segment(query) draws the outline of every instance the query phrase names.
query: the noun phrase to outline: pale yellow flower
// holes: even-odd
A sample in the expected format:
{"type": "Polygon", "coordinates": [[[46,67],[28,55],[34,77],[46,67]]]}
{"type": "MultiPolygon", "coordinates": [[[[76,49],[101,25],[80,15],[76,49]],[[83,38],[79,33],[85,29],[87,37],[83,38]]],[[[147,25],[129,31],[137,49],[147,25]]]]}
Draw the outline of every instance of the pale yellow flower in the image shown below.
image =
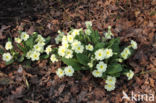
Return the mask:
{"type": "Polygon", "coordinates": [[[105,51],[102,49],[100,49],[96,51],[95,54],[95,59],[98,60],[103,60],[105,57],[105,51]]]}
{"type": "Polygon", "coordinates": [[[39,60],[40,56],[40,53],[36,51],[34,51],[31,55],[31,59],[32,61],[39,60]]]}
{"type": "Polygon", "coordinates": [[[96,66],[97,70],[100,72],[105,72],[107,67],[107,63],[106,65],[105,63],[101,61],[102,62],[99,62],[96,66]]]}
{"type": "Polygon", "coordinates": [[[58,50],[58,54],[63,57],[64,57],[66,52],[66,48],[62,46],[59,46],[58,50]]]}
{"type": "Polygon", "coordinates": [[[137,49],[137,43],[135,41],[131,40],[131,45],[133,49],[137,49]]]}
{"type": "Polygon", "coordinates": [[[134,73],[131,69],[128,73],[126,73],[127,78],[128,76],[128,80],[132,79],[134,75],[134,73]]]}
{"type": "Polygon", "coordinates": [[[57,76],[60,78],[62,78],[64,75],[64,71],[60,68],[58,68],[56,72],[57,76]]]}
{"type": "Polygon", "coordinates": [[[111,84],[115,85],[116,81],[116,78],[111,76],[107,76],[106,82],[107,84],[111,84]]]}
{"type": "Polygon", "coordinates": [[[111,84],[107,84],[106,83],[105,88],[107,91],[111,91],[115,89],[115,85],[111,84]]]}
{"type": "Polygon", "coordinates": [[[29,36],[26,32],[22,32],[21,35],[21,39],[25,41],[28,40],[29,36]]]}
{"type": "Polygon", "coordinates": [[[49,55],[52,50],[51,45],[50,45],[46,47],[45,52],[49,55]]]}
{"type": "Polygon", "coordinates": [[[15,40],[16,43],[21,43],[23,41],[18,37],[16,37],[15,40]]]}
{"type": "Polygon", "coordinates": [[[2,57],[2,59],[6,62],[8,62],[13,58],[10,53],[4,53],[2,57]]]}
{"type": "Polygon", "coordinates": [[[50,58],[50,59],[53,63],[58,61],[58,59],[57,59],[55,54],[52,54],[50,58]]]}
{"type": "Polygon", "coordinates": [[[93,47],[91,44],[87,44],[89,45],[86,45],[86,50],[93,51],[94,48],[93,47]]]}
{"type": "Polygon", "coordinates": [[[112,49],[106,49],[104,50],[105,56],[106,60],[107,59],[113,56],[113,54],[112,49]]]}
{"type": "Polygon", "coordinates": [[[98,71],[99,70],[94,70],[93,72],[92,70],[92,75],[95,77],[102,77],[102,72],[98,71]]]}
{"type": "Polygon", "coordinates": [[[5,46],[5,49],[8,50],[12,49],[13,47],[12,43],[9,41],[8,41],[5,46]]]}
{"type": "Polygon", "coordinates": [[[69,67],[65,67],[64,71],[66,76],[73,76],[74,72],[74,68],[73,70],[72,66],[67,66],[69,67]]]}

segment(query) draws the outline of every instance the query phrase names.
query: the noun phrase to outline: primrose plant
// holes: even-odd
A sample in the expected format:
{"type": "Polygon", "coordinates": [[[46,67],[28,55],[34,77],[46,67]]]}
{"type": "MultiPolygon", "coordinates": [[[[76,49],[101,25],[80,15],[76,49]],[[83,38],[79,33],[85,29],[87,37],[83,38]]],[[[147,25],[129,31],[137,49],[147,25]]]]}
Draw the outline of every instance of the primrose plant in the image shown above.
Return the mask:
{"type": "Polygon", "coordinates": [[[27,64],[33,62],[31,61],[36,61],[50,58],[51,62],[54,63],[59,61],[61,61],[68,66],[65,67],[61,67],[56,70],[56,74],[61,78],[65,76],[73,76],[73,75],[76,71],[85,70],[90,71],[92,75],[96,78],[101,78],[105,79],[105,81],[106,85],[104,86],[107,91],[111,91],[115,89],[115,85],[117,77],[120,77],[122,74],[127,76],[129,80],[133,78],[134,74],[132,70],[130,70],[128,66],[123,63],[123,61],[129,58],[137,47],[137,43],[135,41],[131,40],[130,44],[125,48],[123,48],[120,44],[120,38],[118,38],[114,37],[110,26],[108,27],[108,31],[102,36],[99,35],[98,31],[93,30],[92,27],[92,22],[89,21],[85,22],[86,26],[85,30],[81,28],[79,29],[73,29],[66,34],[60,31],[58,31],[58,35],[55,39],[57,45],[61,45],[58,47],[52,47],[52,45],[49,45],[50,37],[45,38],[43,37],[39,34],[35,32],[31,35],[30,35],[25,32],[20,32],[20,37],[15,37],[13,41],[9,38],[8,37],[8,41],[5,45],[5,50],[1,49],[0,50],[1,55],[2,53],[2,58],[6,63],[7,65],[17,61],[18,62],[26,62],[27,64]]]}
{"type": "Polygon", "coordinates": [[[121,47],[120,44],[120,38],[116,38],[114,37],[110,26],[108,28],[108,32],[104,33],[104,36],[100,36],[98,32],[92,29],[92,23],[88,21],[86,23],[85,21],[86,27],[86,29],[73,29],[66,34],[60,31],[58,32],[59,34],[56,38],[56,43],[61,45],[57,48],[55,48],[57,52],[56,54],[57,58],[67,65],[66,67],[58,68],[56,72],[56,73],[60,78],[64,76],[73,76],[73,74],[77,71],[83,70],[87,70],[91,72],[92,75],[96,78],[102,78],[106,80],[106,85],[104,86],[107,91],[111,91],[115,89],[116,78],[123,74],[127,76],[129,81],[134,75],[134,74],[132,70],[128,69],[129,67],[122,62],[127,59],[128,59],[136,48],[137,50],[137,44],[136,42],[132,40],[130,44],[125,48],[121,47]]]}

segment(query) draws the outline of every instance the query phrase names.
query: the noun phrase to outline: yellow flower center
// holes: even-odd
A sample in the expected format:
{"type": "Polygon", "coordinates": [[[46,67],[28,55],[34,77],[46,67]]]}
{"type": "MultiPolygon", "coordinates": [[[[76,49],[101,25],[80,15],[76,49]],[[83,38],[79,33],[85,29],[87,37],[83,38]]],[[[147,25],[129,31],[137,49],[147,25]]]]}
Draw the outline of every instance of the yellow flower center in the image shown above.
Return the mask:
{"type": "Polygon", "coordinates": [[[75,35],[78,35],[78,32],[76,30],[75,35]]]}
{"type": "Polygon", "coordinates": [[[128,53],[128,50],[126,50],[126,53],[128,53]]]}
{"type": "Polygon", "coordinates": [[[71,52],[67,52],[68,56],[70,53],[71,52]]]}
{"type": "Polygon", "coordinates": [[[130,75],[132,74],[128,73],[128,77],[132,76],[130,75]]]}
{"type": "Polygon", "coordinates": [[[112,85],[108,85],[108,87],[112,87],[112,85]]]}
{"type": "Polygon", "coordinates": [[[102,56],[101,52],[100,54],[99,52],[99,56],[102,56]]]}
{"type": "Polygon", "coordinates": [[[48,47],[48,51],[51,51],[50,47],[49,49],[48,47]]]}
{"type": "Polygon", "coordinates": [[[127,54],[122,54],[123,57],[127,56],[125,55],[127,54]]]}
{"type": "Polygon", "coordinates": [[[63,74],[62,70],[61,72],[60,70],[60,74],[63,74]]]}
{"type": "Polygon", "coordinates": [[[35,53],[34,57],[36,58],[37,56],[35,53]]]}
{"type": "Polygon", "coordinates": [[[69,37],[69,40],[72,40],[72,37],[69,37]]]}
{"type": "Polygon", "coordinates": [[[63,54],[65,51],[63,48],[62,50],[63,54]]]}
{"type": "Polygon", "coordinates": [[[105,53],[108,55],[111,53],[108,51],[105,53]]]}
{"type": "Polygon", "coordinates": [[[71,71],[69,68],[68,72],[72,72],[71,71]]]}
{"type": "Polygon", "coordinates": [[[100,74],[101,73],[97,71],[96,74],[100,74]]]}
{"type": "Polygon", "coordinates": [[[67,45],[69,44],[65,44],[65,47],[69,46],[67,45]]]}
{"type": "Polygon", "coordinates": [[[103,66],[103,65],[101,65],[100,67],[102,70],[103,66]]]}
{"type": "Polygon", "coordinates": [[[10,56],[6,56],[6,59],[10,58],[8,57],[10,56]]]}
{"type": "Polygon", "coordinates": [[[80,50],[80,47],[78,47],[78,50],[80,50]]]}

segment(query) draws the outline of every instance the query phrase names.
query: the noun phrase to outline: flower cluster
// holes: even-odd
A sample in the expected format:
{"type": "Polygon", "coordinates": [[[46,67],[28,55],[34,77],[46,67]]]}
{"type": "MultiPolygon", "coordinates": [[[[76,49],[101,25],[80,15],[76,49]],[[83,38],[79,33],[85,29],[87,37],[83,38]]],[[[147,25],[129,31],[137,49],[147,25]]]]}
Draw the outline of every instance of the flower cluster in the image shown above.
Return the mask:
{"type": "Polygon", "coordinates": [[[132,78],[134,74],[132,70],[129,70],[122,65],[123,60],[125,60],[131,55],[133,50],[137,49],[137,44],[136,42],[132,40],[129,46],[125,48],[122,51],[120,48],[120,39],[114,37],[110,26],[108,28],[108,32],[104,33],[103,39],[102,39],[96,30],[95,32],[92,28],[92,22],[88,21],[84,24],[86,24],[86,29],[73,29],[66,34],[60,31],[58,32],[59,34],[55,39],[57,44],[61,44],[57,49],[57,54],[62,61],[68,66],[64,68],[59,68],[56,72],[56,73],[60,78],[66,75],[67,76],[72,76],[74,72],[74,71],[81,70],[90,70],[93,76],[97,78],[104,78],[106,81],[106,85],[104,86],[107,91],[111,91],[115,89],[116,78],[120,76],[120,74],[125,74],[128,78],[128,80],[132,79],[132,78]]]}
{"type": "Polygon", "coordinates": [[[25,32],[21,32],[19,37],[15,37],[14,40],[15,43],[10,39],[7,40],[9,40],[5,45],[5,50],[6,48],[7,52],[3,53],[2,58],[6,63],[6,64],[10,64],[15,61],[17,61],[21,62],[25,59],[24,58],[28,59],[26,60],[37,61],[41,59],[41,57],[46,58],[50,56],[48,55],[51,55],[50,60],[53,62],[57,62],[58,60],[55,54],[52,54],[52,45],[47,45],[47,44],[50,39],[49,37],[45,38],[41,35],[35,32],[31,35],[30,35],[25,32]],[[19,50],[18,51],[20,50],[20,52],[15,51],[17,50],[14,50],[14,46],[18,48],[19,50]],[[16,44],[14,45],[13,47],[13,44],[16,44]]]}
{"type": "MultiPolygon", "coordinates": [[[[31,59],[32,61],[39,60],[40,59],[40,54],[44,52],[45,40],[41,35],[38,35],[35,41],[35,42],[33,47],[34,47],[27,52],[26,57],[27,57],[27,59],[31,59]]],[[[49,52],[51,52],[50,50],[48,51],[47,48],[50,47],[50,46],[47,47],[45,51],[46,53],[49,54],[49,52]],[[48,52],[48,53],[47,52],[48,52]]]]}
{"type": "Polygon", "coordinates": [[[62,77],[65,75],[68,76],[73,76],[74,72],[74,70],[72,66],[68,66],[64,68],[64,70],[60,68],[57,69],[56,74],[59,75],[57,76],[61,78],[62,77]]]}
{"type": "Polygon", "coordinates": [[[111,76],[107,76],[106,82],[105,89],[107,89],[107,91],[111,91],[115,89],[116,78],[111,76]]]}
{"type": "Polygon", "coordinates": [[[130,48],[131,49],[132,48],[133,49],[137,49],[137,43],[135,41],[131,40],[131,44],[121,52],[121,55],[123,59],[127,59],[131,54],[130,48]]]}
{"type": "MultiPolygon", "coordinates": [[[[3,54],[2,59],[7,62],[11,60],[12,59],[12,55],[8,52],[7,52],[3,54]]],[[[13,48],[12,42],[8,41],[5,45],[5,49],[8,50],[14,49],[13,48]]]]}

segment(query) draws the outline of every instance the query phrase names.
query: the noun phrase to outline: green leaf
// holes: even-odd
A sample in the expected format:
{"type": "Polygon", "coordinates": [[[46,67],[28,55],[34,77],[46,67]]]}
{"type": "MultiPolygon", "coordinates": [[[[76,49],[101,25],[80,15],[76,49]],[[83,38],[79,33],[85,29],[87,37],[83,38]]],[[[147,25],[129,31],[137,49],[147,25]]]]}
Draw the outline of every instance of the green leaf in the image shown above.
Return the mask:
{"type": "Polygon", "coordinates": [[[12,42],[11,38],[9,36],[8,41],[12,42]]]}
{"type": "Polygon", "coordinates": [[[32,37],[30,37],[25,43],[27,47],[31,48],[29,49],[33,48],[33,46],[34,42],[32,37]]]}
{"type": "Polygon", "coordinates": [[[26,49],[20,45],[18,43],[17,46],[22,52],[26,53],[26,49]]]}
{"type": "Polygon", "coordinates": [[[46,45],[47,44],[50,42],[51,38],[52,37],[48,36],[45,41],[46,45]]]}
{"type": "Polygon", "coordinates": [[[120,43],[120,38],[114,38],[110,40],[108,44],[108,48],[110,48],[114,51],[112,52],[119,53],[120,51],[119,45],[120,43]]]}
{"type": "Polygon", "coordinates": [[[79,63],[84,65],[88,65],[89,59],[87,55],[81,54],[80,53],[76,55],[77,59],[79,63]]]}
{"type": "Polygon", "coordinates": [[[98,42],[100,40],[100,36],[98,32],[98,31],[93,32],[95,33],[96,41],[98,42]]]}
{"type": "Polygon", "coordinates": [[[107,75],[105,71],[102,76],[103,79],[106,79],[107,77],[107,75]]]}
{"type": "Polygon", "coordinates": [[[109,65],[107,69],[107,73],[110,74],[114,74],[118,73],[122,71],[122,68],[121,64],[115,63],[110,65],[109,65]]]}
{"type": "Polygon", "coordinates": [[[7,65],[9,65],[13,63],[15,61],[13,59],[7,62],[4,63],[7,65]]]}
{"type": "Polygon", "coordinates": [[[21,34],[23,32],[20,30],[17,32],[21,34]]]}
{"type": "Polygon", "coordinates": [[[97,43],[95,46],[95,50],[97,50],[103,48],[104,48],[105,44],[103,43],[97,43]]]}
{"type": "Polygon", "coordinates": [[[24,55],[20,56],[22,57],[19,57],[18,61],[21,62],[25,61],[24,60],[24,55]]]}
{"type": "Polygon", "coordinates": [[[64,63],[69,66],[71,66],[75,69],[73,70],[79,71],[77,70],[82,70],[81,66],[75,59],[71,59],[61,58],[64,63]]]}
{"type": "Polygon", "coordinates": [[[49,55],[45,54],[43,54],[42,56],[41,54],[41,59],[45,59],[49,58],[49,55]]]}
{"type": "Polygon", "coordinates": [[[57,49],[56,47],[52,49],[52,53],[55,54],[57,54],[58,50],[58,47],[57,49]]]}
{"type": "Polygon", "coordinates": [[[95,45],[96,44],[100,41],[100,36],[98,32],[99,31],[92,31],[92,34],[90,35],[91,37],[91,39],[95,45]]]}
{"type": "Polygon", "coordinates": [[[111,76],[118,77],[120,77],[120,73],[114,73],[116,74],[112,74],[111,76]]]}
{"type": "Polygon", "coordinates": [[[34,32],[32,36],[33,40],[35,40],[37,38],[38,34],[37,32],[34,32]]]}
{"type": "Polygon", "coordinates": [[[1,47],[0,49],[0,53],[1,55],[5,52],[4,51],[1,47]]]}

